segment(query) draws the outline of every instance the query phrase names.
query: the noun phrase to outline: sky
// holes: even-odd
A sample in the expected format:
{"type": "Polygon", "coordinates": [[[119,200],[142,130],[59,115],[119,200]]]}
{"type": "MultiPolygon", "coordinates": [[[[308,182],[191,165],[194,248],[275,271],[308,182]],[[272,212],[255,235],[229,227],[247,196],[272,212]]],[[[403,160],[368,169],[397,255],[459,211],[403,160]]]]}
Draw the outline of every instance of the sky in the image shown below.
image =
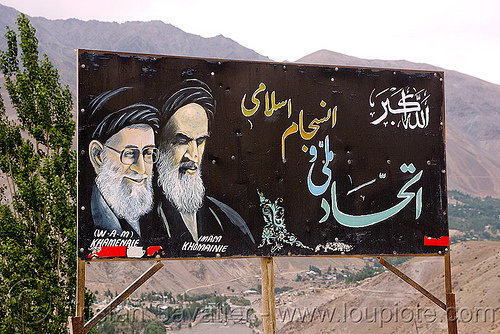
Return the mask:
{"type": "Polygon", "coordinates": [[[500,18],[500,0],[416,0],[412,1],[392,0],[309,0],[305,1],[287,0],[254,0],[245,2],[234,0],[83,0],[0,0],[1,4],[12,7],[30,16],[41,16],[50,19],[65,19],[72,18],[115,22],[160,20],[173,25],[186,32],[206,37],[222,35],[275,61],[294,61],[318,50],[325,49],[361,58],[372,59],[397,60],[403,59],[413,62],[429,64],[471,75],[496,84],[500,84],[500,18]]]}

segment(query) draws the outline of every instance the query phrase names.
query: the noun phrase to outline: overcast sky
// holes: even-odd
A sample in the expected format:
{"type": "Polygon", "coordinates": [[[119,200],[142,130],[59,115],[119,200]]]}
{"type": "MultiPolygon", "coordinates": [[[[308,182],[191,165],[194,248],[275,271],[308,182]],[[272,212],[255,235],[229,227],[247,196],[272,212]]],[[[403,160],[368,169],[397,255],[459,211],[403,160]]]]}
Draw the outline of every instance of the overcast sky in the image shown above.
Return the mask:
{"type": "Polygon", "coordinates": [[[0,0],[1,4],[13,7],[30,16],[41,16],[51,19],[77,18],[83,20],[114,21],[118,22],[159,20],[172,24],[186,32],[208,37],[221,34],[275,61],[294,61],[317,50],[324,49],[362,58],[393,60],[403,59],[414,62],[421,62],[466,73],[500,85],[500,0],[418,0],[413,1],[389,0],[345,0],[341,1],[327,0],[284,1],[262,0],[243,1],[207,0],[17,0],[0,0]]]}

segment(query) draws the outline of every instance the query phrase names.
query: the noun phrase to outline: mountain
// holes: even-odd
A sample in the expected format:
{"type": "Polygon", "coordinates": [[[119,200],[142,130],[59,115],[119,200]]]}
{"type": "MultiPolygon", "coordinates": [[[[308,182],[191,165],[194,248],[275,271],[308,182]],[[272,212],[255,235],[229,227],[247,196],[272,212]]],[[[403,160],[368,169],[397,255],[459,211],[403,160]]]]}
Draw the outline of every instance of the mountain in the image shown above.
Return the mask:
{"type": "MultiPolygon", "coordinates": [[[[157,292],[170,291],[174,296],[186,292],[192,295],[226,291],[228,286],[238,291],[244,291],[261,284],[260,277],[260,260],[256,258],[235,258],[237,259],[197,260],[185,260],[163,261],[164,267],[134,294],[139,295],[144,292],[157,292]]],[[[86,286],[92,291],[99,291],[102,295],[108,288],[112,292],[119,292],[123,290],[130,284],[132,280],[144,273],[153,263],[149,261],[115,261],[111,262],[94,262],[86,265],[86,286]]],[[[305,257],[299,257],[291,258],[284,257],[275,259],[274,265],[275,271],[275,286],[287,285],[297,274],[307,271],[311,264],[325,270],[329,267],[336,268],[343,268],[347,266],[353,270],[361,270],[365,265],[365,261],[361,258],[317,257],[313,259],[305,257]]]]}
{"type": "MultiPolygon", "coordinates": [[[[69,85],[73,92],[76,92],[76,49],[81,48],[152,54],[163,54],[245,60],[271,61],[271,60],[221,35],[211,38],[205,38],[184,32],[174,26],[160,21],[119,23],[113,22],[83,21],[75,19],[61,20],[50,20],[39,17],[30,17],[31,23],[37,30],[40,52],[47,54],[52,62],[59,70],[62,82],[69,85]]],[[[452,70],[445,70],[446,127],[447,149],[448,188],[461,191],[476,196],[491,196],[500,198],[500,127],[500,86],[452,70]]],[[[373,60],[357,58],[326,50],[320,50],[296,61],[301,63],[421,70],[443,70],[431,65],[414,63],[403,60],[373,60]]],[[[0,5],[0,32],[3,36],[5,26],[15,27],[15,19],[20,13],[15,9],[0,5]]],[[[0,39],[0,49],[6,50],[6,39],[0,39]]]]}
{"type": "MultiPolygon", "coordinates": [[[[244,47],[232,40],[221,35],[210,38],[204,38],[200,36],[187,33],[170,24],[166,24],[160,21],[140,22],[136,21],[119,24],[115,22],[85,21],[75,19],[59,20],[49,20],[42,17],[28,17],[36,29],[39,42],[39,50],[41,54],[46,53],[52,62],[59,70],[62,82],[69,84],[74,93],[76,89],[76,49],[90,49],[123,52],[132,52],[150,54],[161,54],[233,59],[269,61],[269,58],[260,55],[254,51],[244,47]]],[[[15,21],[20,12],[12,8],[0,4],[0,33],[4,34],[5,26],[16,28],[15,21]]],[[[6,42],[4,38],[0,42],[0,50],[6,50],[6,42]]]]}

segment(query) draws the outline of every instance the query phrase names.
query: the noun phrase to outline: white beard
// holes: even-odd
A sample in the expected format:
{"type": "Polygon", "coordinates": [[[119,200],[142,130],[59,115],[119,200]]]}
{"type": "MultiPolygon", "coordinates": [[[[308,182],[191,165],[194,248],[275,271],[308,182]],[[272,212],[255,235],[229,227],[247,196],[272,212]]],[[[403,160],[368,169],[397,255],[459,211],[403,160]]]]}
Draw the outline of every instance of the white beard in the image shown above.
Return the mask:
{"type": "Polygon", "coordinates": [[[109,160],[104,152],[103,157],[103,162],[99,173],[96,178],[96,184],[103,197],[117,216],[128,221],[137,223],[138,219],[145,214],[151,211],[153,204],[152,176],[147,177],[144,184],[140,185],[131,184],[122,177],[119,172],[119,168],[114,166],[114,162],[109,160]]]}
{"type": "Polygon", "coordinates": [[[181,213],[196,213],[203,203],[205,190],[201,176],[200,166],[198,164],[195,174],[190,174],[180,171],[180,167],[182,163],[174,165],[174,159],[172,154],[168,149],[167,151],[161,150],[157,164],[158,178],[158,184],[163,190],[166,197],[177,210],[181,213]]]}

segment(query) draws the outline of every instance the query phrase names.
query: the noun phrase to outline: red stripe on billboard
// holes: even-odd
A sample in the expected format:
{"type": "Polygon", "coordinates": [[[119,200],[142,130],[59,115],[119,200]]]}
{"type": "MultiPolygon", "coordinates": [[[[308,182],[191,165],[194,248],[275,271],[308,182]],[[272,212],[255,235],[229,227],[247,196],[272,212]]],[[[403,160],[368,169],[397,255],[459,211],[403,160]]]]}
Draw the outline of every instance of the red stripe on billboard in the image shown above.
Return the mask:
{"type": "Polygon", "coordinates": [[[424,245],[427,246],[449,246],[449,237],[447,236],[443,236],[439,238],[427,237],[426,235],[424,238],[424,245]]]}

